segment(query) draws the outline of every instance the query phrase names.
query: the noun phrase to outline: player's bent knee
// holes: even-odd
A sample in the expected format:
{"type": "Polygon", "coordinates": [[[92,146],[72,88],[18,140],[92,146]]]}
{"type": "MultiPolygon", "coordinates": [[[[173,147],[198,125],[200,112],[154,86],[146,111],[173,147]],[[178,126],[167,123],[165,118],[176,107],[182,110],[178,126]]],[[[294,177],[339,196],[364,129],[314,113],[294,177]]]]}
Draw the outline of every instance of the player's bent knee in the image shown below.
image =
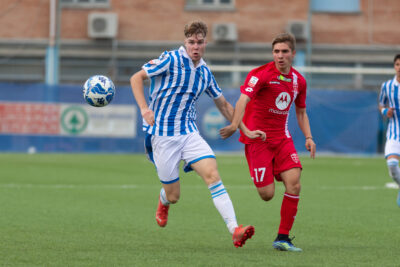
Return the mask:
{"type": "Polygon", "coordinates": [[[292,186],[292,191],[293,189],[294,194],[298,195],[299,194],[301,190],[301,186],[300,182],[298,183],[297,183],[292,186]]]}
{"type": "Polygon", "coordinates": [[[298,183],[290,184],[287,185],[286,190],[287,193],[295,195],[299,195],[301,190],[301,185],[299,181],[298,183]]]}
{"type": "Polygon", "coordinates": [[[205,182],[209,185],[210,184],[216,183],[216,182],[220,181],[220,177],[218,171],[216,170],[211,170],[208,172],[202,177],[205,182]]]}
{"type": "Polygon", "coordinates": [[[274,195],[275,194],[269,195],[262,195],[260,194],[261,199],[265,201],[269,201],[273,199],[274,195]]]}
{"type": "Polygon", "coordinates": [[[178,193],[178,195],[174,194],[170,194],[172,195],[167,195],[167,199],[169,203],[170,202],[172,204],[173,204],[177,203],[180,197],[178,193]]]}
{"type": "Polygon", "coordinates": [[[166,195],[166,199],[172,204],[177,203],[180,197],[180,188],[175,185],[176,184],[171,184],[171,185],[167,187],[165,191],[166,195]]]}
{"type": "Polygon", "coordinates": [[[259,190],[258,192],[261,199],[265,201],[271,201],[269,200],[273,199],[274,195],[274,191],[263,190],[259,190]]]}

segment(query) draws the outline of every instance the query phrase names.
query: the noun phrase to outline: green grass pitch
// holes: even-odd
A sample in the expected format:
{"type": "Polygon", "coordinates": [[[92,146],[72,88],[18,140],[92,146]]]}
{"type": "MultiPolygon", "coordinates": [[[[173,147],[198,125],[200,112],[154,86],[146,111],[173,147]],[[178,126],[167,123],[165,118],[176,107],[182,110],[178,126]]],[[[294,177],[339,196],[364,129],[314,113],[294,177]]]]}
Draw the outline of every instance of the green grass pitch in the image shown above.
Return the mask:
{"type": "Polygon", "coordinates": [[[255,235],[241,248],[235,248],[223,221],[213,205],[209,191],[200,178],[195,173],[181,174],[181,201],[171,207],[167,228],[159,228],[154,217],[160,185],[153,166],[143,155],[35,154],[0,154],[0,266],[400,266],[400,209],[396,204],[397,190],[385,188],[385,183],[392,182],[388,175],[385,160],[380,157],[317,157],[314,161],[303,155],[302,190],[298,213],[292,232],[295,237],[294,244],[303,249],[302,253],[278,252],[271,247],[278,228],[283,189],[279,182],[274,199],[269,202],[262,202],[248,176],[248,171],[244,156],[217,155],[217,159],[221,176],[233,202],[239,224],[251,224],[255,226],[255,235]]]}

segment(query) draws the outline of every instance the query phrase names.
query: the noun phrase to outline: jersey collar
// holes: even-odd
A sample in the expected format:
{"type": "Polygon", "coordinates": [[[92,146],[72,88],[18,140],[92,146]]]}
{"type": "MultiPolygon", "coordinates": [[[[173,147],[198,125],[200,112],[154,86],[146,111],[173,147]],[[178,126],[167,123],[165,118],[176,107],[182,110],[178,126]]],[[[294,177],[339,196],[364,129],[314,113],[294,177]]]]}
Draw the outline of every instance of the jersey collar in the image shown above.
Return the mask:
{"type": "MultiPolygon", "coordinates": [[[[190,64],[194,69],[194,65],[193,62],[187,53],[186,48],[185,50],[184,46],[182,46],[179,48],[179,52],[180,54],[188,59],[189,59],[190,64]]],[[[197,68],[203,66],[203,65],[205,66],[206,64],[202,57],[199,63],[197,66],[197,68]]]]}

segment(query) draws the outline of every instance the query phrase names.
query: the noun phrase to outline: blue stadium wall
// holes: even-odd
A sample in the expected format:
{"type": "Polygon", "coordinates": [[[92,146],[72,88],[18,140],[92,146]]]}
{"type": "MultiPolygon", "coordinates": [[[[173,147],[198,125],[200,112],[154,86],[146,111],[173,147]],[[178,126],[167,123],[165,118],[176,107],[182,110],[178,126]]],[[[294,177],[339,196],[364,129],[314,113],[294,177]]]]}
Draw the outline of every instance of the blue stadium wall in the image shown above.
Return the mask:
{"type": "MultiPolygon", "coordinates": [[[[381,119],[377,107],[377,92],[355,91],[308,89],[307,108],[314,138],[319,152],[370,154],[380,152],[383,137],[384,125],[381,119]]],[[[81,153],[142,153],[144,135],[141,129],[141,119],[140,112],[135,112],[134,117],[136,131],[134,136],[130,137],[85,137],[78,134],[72,135],[47,135],[19,133],[0,132],[0,152],[58,152],[81,153]]],[[[83,105],[82,88],[72,85],[64,85],[51,87],[41,84],[20,84],[0,83],[0,103],[7,104],[31,103],[83,105]]],[[[227,123],[218,111],[210,98],[205,94],[200,98],[197,108],[198,112],[197,123],[201,133],[215,151],[231,152],[242,151],[243,145],[238,142],[238,133],[227,140],[222,140],[218,135],[218,130],[227,123]]],[[[108,108],[131,105],[136,106],[130,87],[119,87],[114,99],[108,108]]],[[[298,127],[294,110],[292,110],[289,119],[289,128],[294,140],[298,152],[306,152],[304,145],[304,137],[298,127]]],[[[239,94],[238,89],[223,90],[225,96],[233,105],[238,98],[239,94]]],[[[2,123],[1,112],[0,113],[0,128],[2,123]]]]}

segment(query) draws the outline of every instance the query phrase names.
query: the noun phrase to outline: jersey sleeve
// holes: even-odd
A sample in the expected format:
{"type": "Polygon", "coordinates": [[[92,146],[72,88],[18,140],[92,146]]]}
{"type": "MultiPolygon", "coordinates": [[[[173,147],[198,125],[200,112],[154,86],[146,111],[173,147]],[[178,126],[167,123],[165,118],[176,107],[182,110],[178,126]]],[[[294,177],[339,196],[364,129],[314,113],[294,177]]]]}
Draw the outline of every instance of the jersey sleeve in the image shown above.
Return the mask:
{"type": "Polygon", "coordinates": [[[145,70],[149,78],[165,73],[168,71],[171,60],[171,58],[170,54],[166,51],[162,53],[158,59],[153,59],[148,62],[142,66],[142,69],[145,70]]]}
{"type": "Polygon", "coordinates": [[[306,81],[302,76],[300,80],[299,78],[299,92],[295,100],[295,103],[296,107],[302,108],[306,108],[306,101],[307,85],[306,81]]]}
{"type": "Polygon", "coordinates": [[[258,71],[258,69],[254,69],[256,70],[252,70],[247,76],[244,83],[240,88],[240,92],[243,94],[247,95],[251,100],[257,92],[261,87],[262,81],[262,72],[258,71]]]}
{"type": "Polygon", "coordinates": [[[219,98],[222,94],[222,90],[221,89],[218,85],[215,79],[215,78],[207,66],[203,70],[204,75],[207,75],[209,78],[209,83],[205,91],[206,94],[213,99],[219,98]]]}
{"type": "Polygon", "coordinates": [[[385,86],[386,83],[382,83],[380,92],[379,97],[379,104],[382,106],[387,106],[388,100],[386,93],[385,86]]]}

